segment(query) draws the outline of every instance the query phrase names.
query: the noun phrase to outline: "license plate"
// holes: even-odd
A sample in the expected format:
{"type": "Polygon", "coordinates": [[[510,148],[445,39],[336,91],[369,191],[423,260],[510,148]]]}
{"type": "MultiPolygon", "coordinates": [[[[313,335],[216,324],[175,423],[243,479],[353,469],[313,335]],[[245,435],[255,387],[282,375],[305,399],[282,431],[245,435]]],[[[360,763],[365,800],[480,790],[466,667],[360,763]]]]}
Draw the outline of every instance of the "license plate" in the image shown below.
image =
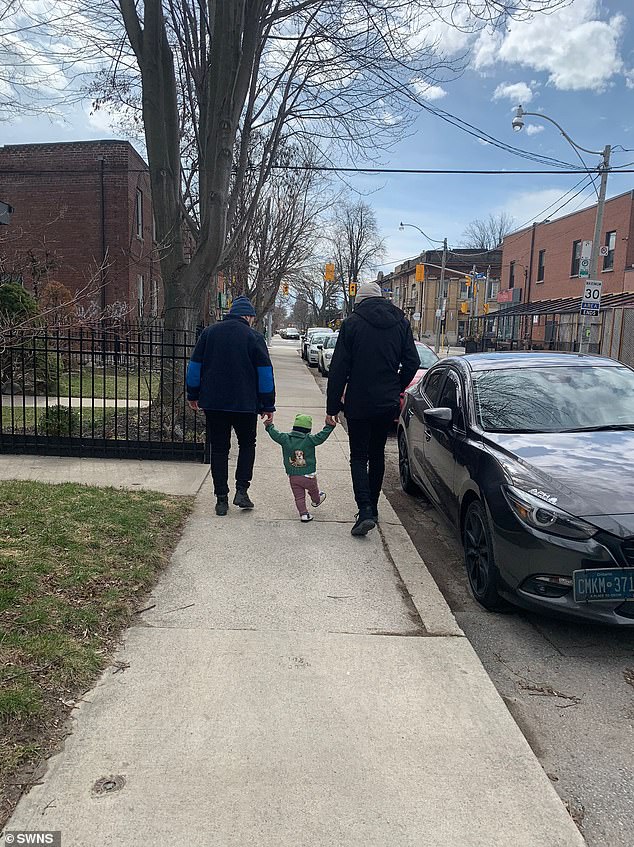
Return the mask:
{"type": "Polygon", "coordinates": [[[573,590],[575,602],[627,600],[634,599],[634,567],[628,568],[612,568],[581,570],[573,571],[573,590]]]}

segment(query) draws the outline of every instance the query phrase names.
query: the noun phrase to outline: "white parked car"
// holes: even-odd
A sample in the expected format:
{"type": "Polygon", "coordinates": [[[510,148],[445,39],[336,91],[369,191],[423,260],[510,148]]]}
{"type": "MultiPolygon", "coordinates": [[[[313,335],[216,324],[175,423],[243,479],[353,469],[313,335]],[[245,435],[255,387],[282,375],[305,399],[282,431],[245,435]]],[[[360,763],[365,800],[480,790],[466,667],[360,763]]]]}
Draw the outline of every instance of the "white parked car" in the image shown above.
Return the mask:
{"type": "Polygon", "coordinates": [[[310,337],[307,350],[307,362],[310,367],[317,367],[319,362],[319,355],[325,341],[327,339],[332,335],[332,331],[329,333],[313,333],[310,337]]]}
{"type": "Polygon", "coordinates": [[[322,348],[319,352],[318,365],[319,372],[326,377],[329,373],[330,365],[336,344],[337,343],[338,333],[334,333],[325,338],[322,348]]]}
{"type": "Polygon", "coordinates": [[[319,333],[324,335],[333,333],[332,329],[325,327],[309,327],[303,341],[301,353],[303,359],[308,360],[308,348],[314,334],[319,333]]]}

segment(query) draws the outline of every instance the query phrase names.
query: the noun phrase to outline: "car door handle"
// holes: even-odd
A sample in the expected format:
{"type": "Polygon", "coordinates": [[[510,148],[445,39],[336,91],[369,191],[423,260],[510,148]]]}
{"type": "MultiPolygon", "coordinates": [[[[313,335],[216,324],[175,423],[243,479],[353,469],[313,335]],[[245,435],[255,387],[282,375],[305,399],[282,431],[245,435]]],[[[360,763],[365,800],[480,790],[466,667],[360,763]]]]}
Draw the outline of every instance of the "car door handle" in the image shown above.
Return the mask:
{"type": "Polygon", "coordinates": [[[425,438],[425,439],[427,442],[431,441],[432,435],[429,429],[425,428],[424,432],[425,438]]]}

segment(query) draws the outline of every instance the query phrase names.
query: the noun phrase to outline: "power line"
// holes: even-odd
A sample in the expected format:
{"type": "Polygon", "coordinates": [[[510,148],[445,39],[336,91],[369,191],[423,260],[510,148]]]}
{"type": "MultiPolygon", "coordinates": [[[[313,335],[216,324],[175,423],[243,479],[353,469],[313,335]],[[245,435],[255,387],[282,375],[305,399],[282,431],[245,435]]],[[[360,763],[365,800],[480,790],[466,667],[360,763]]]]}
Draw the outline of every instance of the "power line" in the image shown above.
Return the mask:
{"type": "MultiPolygon", "coordinates": [[[[350,167],[307,165],[273,165],[273,168],[278,169],[296,171],[314,171],[371,174],[435,175],[578,175],[583,172],[581,168],[577,168],[569,170],[563,170],[485,169],[424,169],[404,168],[350,167]]],[[[627,173],[634,173],[634,168],[612,168],[610,174],[627,173]]],[[[592,173],[594,169],[586,169],[586,173],[592,173]]]]}

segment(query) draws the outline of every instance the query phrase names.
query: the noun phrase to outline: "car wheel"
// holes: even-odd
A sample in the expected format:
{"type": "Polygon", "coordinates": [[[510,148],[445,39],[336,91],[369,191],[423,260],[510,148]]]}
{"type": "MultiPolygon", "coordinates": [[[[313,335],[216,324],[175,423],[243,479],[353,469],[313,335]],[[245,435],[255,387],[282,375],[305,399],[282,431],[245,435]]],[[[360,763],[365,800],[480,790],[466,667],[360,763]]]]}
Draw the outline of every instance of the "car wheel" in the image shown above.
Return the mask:
{"type": "Polygon", "coordinates": [[[463,544],[466,568],[471,590],[476,600],[485,608],[490,611],[500,611],[506,609],[508,605],[498,592],[499,580],[499,572],[495,563],[491,534],[485,510],[480,501],[474,500],[469,506],[464,520],[463,535],[463,544]]]}
{"type": "Polygon", "coordinates": [[[401,486],[404,492],[412,496],[421,496],[421,491],[417,484],[412,479],[410,468],[407,444],[405,434],[401,431],[398,436],[399,462],[399,474],[401,486]]]}

